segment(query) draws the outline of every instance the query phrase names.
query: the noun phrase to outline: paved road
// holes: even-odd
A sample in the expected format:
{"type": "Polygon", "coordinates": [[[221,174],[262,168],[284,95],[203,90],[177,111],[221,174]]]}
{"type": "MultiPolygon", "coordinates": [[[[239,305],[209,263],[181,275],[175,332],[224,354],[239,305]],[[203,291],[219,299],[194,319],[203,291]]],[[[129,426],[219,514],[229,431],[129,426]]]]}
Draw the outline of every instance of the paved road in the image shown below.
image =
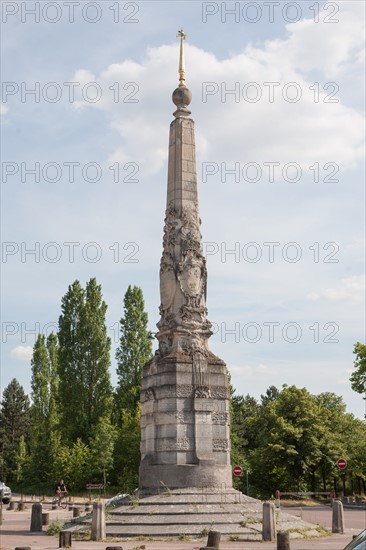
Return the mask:
{"type": "MultiPolygon", "coordinates": [[[[13,550],[18,546],[29,546],[33,550],[58,550],[58,538],[48,536],[44,533],[29,533],[31,509],[30,503],[27,510],[20,512],[3,510],[3,524],[1,528],[0,545],[0,550],[13,550]]],[[[107,542],[96,542],[72,541],[72,550],[105,550],[107,546],[122,546],[123,550],[198,550],[206,544],[206,538],[199,541],[195,540],[189,541],[159,541],[153,542],[147,541],[107,542]]],[[[356,529],[347,529],[347,534],[308,540],[291,541],[291,550],[342,550],[347,543],[352,539],[352,535],[359,532],[364,516],[353,510],[350,514],[347,513],[348,519],[356,522],[358,526],[356,529]]],[[[276,543],[228,542],[223,540],[220,546],[220,550],[276,550],[276,543]]],[[[327,509],[313,509],[303,511],[303,517],[311,513],[313,518],[324,517],[325,522],[329,521],[331,511],[327,509]]],[[[50,521],[64,521],[70,518],[73,513],[66,510],[50,511],[50,521]]],[[[301,509],[290,509],[291,513],[301,514],[301,509]]],[[[50,505],[43,505],[44,510],[49,511],[50,505]]]]}
{"type": "MultiPolygon", "coordinates": [[[[331,530],[332,524],[332,511],[330,507],[326,506],[313,506],[311,507],[299,507],[295,508],[291,507],[282,508],[288,513],[302,517],[306,521],[319,524],[325,528],[331,530]]],[[[344,509],[344,514],[345,526],[348,528],[357,529],[361,530],[366,528],[366,510],[354,509],[344,509]]]]}

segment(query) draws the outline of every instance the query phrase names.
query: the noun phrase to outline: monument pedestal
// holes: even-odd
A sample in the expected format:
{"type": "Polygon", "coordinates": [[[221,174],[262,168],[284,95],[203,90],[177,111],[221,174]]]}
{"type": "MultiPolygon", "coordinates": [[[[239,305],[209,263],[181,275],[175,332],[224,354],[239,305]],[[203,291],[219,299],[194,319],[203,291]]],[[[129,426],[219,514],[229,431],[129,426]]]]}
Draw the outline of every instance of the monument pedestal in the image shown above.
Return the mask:
{"type": "Polygon", "coordinates": [[[229,394],[227,371],[225,363],[210,352],[203,364],[198,364],[186,353],[175,353],[162,358],[157,355],[144,367],[142,379],[141,453],[142,457],[140,468],[140,489],[144,492],[153,493],[162,488],[175,489],[192,487],[201,488],[232,488],[232,475],[230,463],[229,394]]]}

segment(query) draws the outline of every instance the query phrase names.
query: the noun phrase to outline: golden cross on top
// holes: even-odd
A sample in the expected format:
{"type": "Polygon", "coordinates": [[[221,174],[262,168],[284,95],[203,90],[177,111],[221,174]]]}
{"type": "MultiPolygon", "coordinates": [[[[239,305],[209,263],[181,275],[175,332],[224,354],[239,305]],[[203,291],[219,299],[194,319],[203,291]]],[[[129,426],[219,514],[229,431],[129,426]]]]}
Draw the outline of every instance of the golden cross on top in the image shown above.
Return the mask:
{"type": "Polygon", "coordinates": [[[182,29],[177,32],[177,37],[180,37],[180,48],[179,69],[179,87],[185,87],[185,76],[184,55],[184,48],[183,43],[187,35],[184,33],[183,29],[182,29]]]}

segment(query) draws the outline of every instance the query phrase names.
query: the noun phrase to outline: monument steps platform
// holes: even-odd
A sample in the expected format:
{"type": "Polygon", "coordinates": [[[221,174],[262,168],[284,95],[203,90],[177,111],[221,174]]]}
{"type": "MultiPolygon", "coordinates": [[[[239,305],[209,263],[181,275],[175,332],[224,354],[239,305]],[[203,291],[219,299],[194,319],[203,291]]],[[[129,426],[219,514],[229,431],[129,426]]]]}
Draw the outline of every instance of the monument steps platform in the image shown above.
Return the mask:
{"type": "MultiPolygon", "coordinates": [[[[235,490],[203,492],[196,490],[169,491],[154,495],[124,497],[118,500],[115,508],[107,508],[106,531],[107,537],[125,539],[141,537],[152,538],[178,538],[182,536],[197,538],[205,536],[210,529],[219,530],[223,536],[238,535],[241,540],[250,540],[254,541],[262,539],[262,524],[263,502],[246,496],[235,490]]],[[[277,510],[276,514],[277,530],[291,530],[294,536],[320,536],[315,525],[305,522],[298,517],[277,510]]],[[[79,520],[77,524],[69,527],[73,530],[84,530],[90,527],[91,517],[87,516],[79,520]]]]}

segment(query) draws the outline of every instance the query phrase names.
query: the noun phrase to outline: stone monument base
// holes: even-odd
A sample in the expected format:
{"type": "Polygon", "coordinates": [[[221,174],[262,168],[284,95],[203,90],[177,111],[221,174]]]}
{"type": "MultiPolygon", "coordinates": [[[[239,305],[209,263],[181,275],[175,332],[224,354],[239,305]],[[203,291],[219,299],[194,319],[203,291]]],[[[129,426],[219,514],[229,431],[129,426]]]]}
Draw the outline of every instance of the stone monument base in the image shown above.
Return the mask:
{"type": "MultiPolygon", "coordinates": [[[[190,488],[172,491],[166,490],[154,495],[145,495],[138,492],[131,496],[114,500],[115,507],[107,507],[106,537],[117,539],[131,539],[142,537],[157,539],[179,538],[183,536],[200,539],[206,541],[208,530],[218,531],[222,534],[221,541],[229,540],[231,535],[236,535],[240,541],[262,541],[263,502],[247,496],[233,489],[226,489],[222,486],[215,488],[190,488]]],[[[305,522],[298,517],[290,515],[279,510],[276,514],[277,530],[291,530],[291,536],[295,538],[312,537],[321,536],[315,525],[305,522]]],[[[89,527],[90,520],[86,517],[70,529],[83,531],[89,527]]]]}
{"type": "Polygon", "coordinates": [[[202,362],[188,353],[171,354],[162,358],[157,355],[145,365],[143,370],[141,400],[142,404],[141,425],[141,455],[139,488],[154,494],[159,488],[180,489],[190,487],[232,487],[232,474],[230,462],[230,439],[229,388],[227,371],[225,363],[208,351],[202,362]]]}
{"type": "Polygon", "coordinates": [[[231,466],[217,464],[213,461],[208,460],[206,461],[201,461],[196,465],[191,464],[175,465],[151,465],[143,466],[140,471],[140,480],[141,484],[144,488],[141,494],[155,494],[159,492],[158,487],[171,490],[186,488],[193,485],[200,479],[202,486],[217,486],[219,491],[223,487],[231,487],[232,481],[232,470],[231,466]]]}

